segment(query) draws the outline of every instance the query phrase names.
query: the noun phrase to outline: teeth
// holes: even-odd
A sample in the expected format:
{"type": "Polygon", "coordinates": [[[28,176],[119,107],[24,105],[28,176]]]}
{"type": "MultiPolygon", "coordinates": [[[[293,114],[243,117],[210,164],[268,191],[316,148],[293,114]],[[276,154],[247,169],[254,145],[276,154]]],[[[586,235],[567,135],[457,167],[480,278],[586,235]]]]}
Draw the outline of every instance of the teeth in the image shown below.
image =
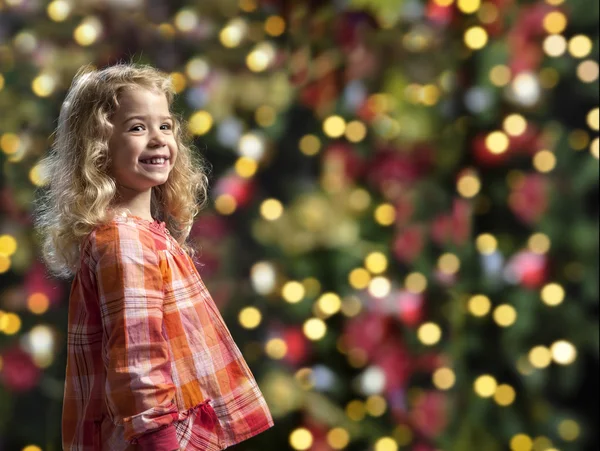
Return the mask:
{"type": "Polygon", "coordinates": [[[145,163],[158,164],[162,164],[167,160],[164,158],[154,158],[152,159],[147,160],[143,160],[140,162],[145,163]]]}

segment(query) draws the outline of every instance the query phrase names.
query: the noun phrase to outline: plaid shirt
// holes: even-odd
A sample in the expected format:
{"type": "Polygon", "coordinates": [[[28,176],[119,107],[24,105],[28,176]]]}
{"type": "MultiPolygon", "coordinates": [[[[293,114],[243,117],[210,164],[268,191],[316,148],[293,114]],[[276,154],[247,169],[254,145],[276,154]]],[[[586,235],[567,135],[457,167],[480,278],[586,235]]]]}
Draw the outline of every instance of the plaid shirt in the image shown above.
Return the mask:
{"type": "Polygon", "coordinates": [[[189,256],[169,234],[164,222],[152,222],[131,216],[118,216],[110,223],[97,227],[82,244],[80,268],[72,283],[69,305],[68,334],[68,351],[62,425],[64,451],[83,451],[152,449],[158,451],[173,450],[145,446],[148,437],[166,434],[176,438],[180,450],[221,450],[254,436],[274,425],[270,411],[254,378],[189,256]]]}

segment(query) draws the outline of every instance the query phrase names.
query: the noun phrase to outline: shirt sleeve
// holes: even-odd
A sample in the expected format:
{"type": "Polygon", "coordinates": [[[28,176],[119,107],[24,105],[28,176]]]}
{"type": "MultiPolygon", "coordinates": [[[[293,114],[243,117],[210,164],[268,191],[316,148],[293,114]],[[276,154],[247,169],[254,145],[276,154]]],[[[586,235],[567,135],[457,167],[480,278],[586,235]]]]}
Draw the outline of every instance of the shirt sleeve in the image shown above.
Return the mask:
{"type": "Polygon", "coordinates": [[[103,329],[103,357],[106,370],[106,403],[114,423],[124,426],[124,439],[134,444],[144,435],[160,430],[161,440],[170,445],[162,448],[139,445],[144,449],[171,451],[178,448],[173,421],[177,419],[178,413],[174,400],[175,390],[172,379],[168,346],[163,333],[163,279],[152,235],[134,226],[123,224],[118,224],[98,232],[94,243],[96,258],[95,271],[103,329]]]}

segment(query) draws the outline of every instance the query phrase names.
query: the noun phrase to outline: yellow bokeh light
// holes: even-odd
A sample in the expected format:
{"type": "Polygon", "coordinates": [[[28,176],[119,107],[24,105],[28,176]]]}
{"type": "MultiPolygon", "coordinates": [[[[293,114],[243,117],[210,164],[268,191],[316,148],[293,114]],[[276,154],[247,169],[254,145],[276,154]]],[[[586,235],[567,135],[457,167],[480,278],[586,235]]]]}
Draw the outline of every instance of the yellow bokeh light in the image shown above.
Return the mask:
{"type": "Polygon", "coordinates": [[[266,105],[262,105],[256,110],[255,115],[255,119],[258,125],[262,127],[268,127],[274,124],[276,119],[276,110],[272,106],[266,105]]]}
{"type": "Polygon", "coordinates": [[[318,306],[321,312],[328,316],[334,315],[340,311],[342,304],[340,297],[336,293],[328,292],[321,295],[317,301],[318,306]]]}
{"type": "Polygon", "coordinates": [[[237,203],[234,197],[229,194],[222,194],[217,197],[215,201],[215,208],[220,214],[225,215],[229,215],[235,212],[237,208],[237,203]]]}
{"type": "Polygon", "coordinates": [[[534,368],[542,369],[547,367],[551,364],[552,360],[552,356],[550,351],[547,347],[543,346],[536,346],[530,350],[528,357],[531,364],[534,368]]]}
{"type": "Polygon", "coordinates": [[[298,428],[291,433],[289,438],[289,442],[293,449],[302,451],[303,450],[307,450],[311,448],[313,443],[313,438],[312,434],[308,429],[304,428],[298,428]]]}
{"type": "Polygon", "coordinates": [[[258,6],[256,0],[239,0],[239,8],[245,12],[252,12],[256,10],[258,6]]]}
{"type": "Polygon", "coordinates": [[[13,236],[5,234],[6,235],[0,235],[0,254],[3,254],[7,256],[11,256],[16,252],[17,248],[17,241],[13,236]]]}
{"type": "Polygon", "coordinates": [[[365,404],[367,413],[374,417],[380,417],[386,412],[387,408],[387,403],[384,397],[377,395],[369,396],[365,404]]]}
{"type": "Polygon", "coordinates": [[[353,189],[348,198],[348,205],[353,211],[357,212],[361,212],[367,209],[371,202],[371,197],[368,191],[362,188],[353,189]]]}
{"type": "Polygon", "coordinates": [[[538,172],[546,173],[550,172],[556,167],[557,161],[555,155],[551,151],[547,150],[541,150],[534,155],[533,161],[533,165],[538,172]]]}
{"type": "Polygon", "coordinates": [[[349,282],[352,287],[360,290],[366,288],[369,284],[371,280],[371,275],[366,269],[362,268],[356,268],[351,271],[348,277],[349,282]]]}
{"type": "Polygon", "coordinates": [[[420,326],[417,332],[418,339],[424,344],[430,346],[437,344],[440,340],[442,336],[442,332],[440,327],[436,324],[431,322],[427,322],[420,326]]]}
{"type": "Polygon", "coordinates": [[[366,409],[365,405],[362,401],[358,400],[353,400],[348,403],[346,407],[346,414],[351,420],[356,421],[361,421],[365,417],[366,413],[366,409]]]}
{"type": "Polygon", "coordinates": [[[493,316],[494,320],[499,326],[504,327],[510,327],[516,322],[517,318],[517,313],[516,309],[512,306],[507,304],[502,304],[497,307],[494,311],[493,316]]]}
{"type": "Polygon", "coordinates": [[[308,368],[301,368],[295,373],[294,377],[296,381],[302,389],[307,390],[311,390],[314,386],[314,375],[312,369],[308,368]]]}
{"type": "Polygon", "coordinates": [[[438,267],[440,271],[446,274],[453,274],[457,273],[460,269],[461,263],[459,258],[455,254],[449,253],[445,253],[439,257],[438,262],[438,267]]]}
{"type": "Polygon", "coordinates": [[[474,385],[474,390],[479,397],[488,398],[492,397],[496,393],[497,385],[498,385],[496,380],[493,376],[489,375],[483,375],[475,380],[474,385]]]}
{"type": "Polygon", "coordinates": [[[56,87],[56,82],[55,78],[48,74],[41,74],[32,81],[31,88],[34,93],[39,97],[47,97],[51,95],[54,91],[56,87]]]}
{"type": "Polygon", "coordinates": [[[1,73],[0,76],[0,91],[4,88],[5,84],[5,80],[3,75],[1,73]]]}
{"type": "Polygon", "coordinates": [[[574,57],[579,58],[583,58],[587,56],[591,53],[593,48],[593,44],[591,40],[588,36],[582,35],[574,35],[569,41],[568,45],[569,53],[574,57]]]}
{"type": "Polygon", "coordinates": [[[73,37],[78,44],[82,46],[88,46],[96,42],[102,30],[102,24],[97,18],[93,17],[88,17],[77,27],[75,29],[73,33],[73,37]]]}
{"type": "Polygon", "coordinates": [[[299,148],[302,153],[306,155],[311,156],[316,155],[319,151],[321,147],[321,143],[318,137],[314,135],[306,135],[301,138],[299,144],[299,148]]]}
{"type": "Polygon", "coordinates": [[[588,145],[590,141],[590,137],[587,131],[581,129],[577,129],[568,134],[568,138],[569,146],[575,150],[581,150],[585,149],[588,145]]]}
{"type": "Polygon", "coordinates": [[[541,293],[541,298],[543,302],[547,305],[552,307],[560,305],[564,301],[565,297],[565,292],[564,288],[560,285],[556,283],[549,283],[542,288],[541,293]]]}
{"type": "Polygon", "coordinates": [[[271,48],[262,47],[255,49],[248,54],[246,58],[246,63],[249,69],[254,72],[262,72],[268,68],[272,60],[273,55],[271,48]]]}
{"type": "Polygon", "coordinates": [[[488,296],[482,295],[475,295],[470,298],[468,304],[468,309],[471,314],[478,317],[483,317],[487,315],[491,310],[492,304],[488,296]]]}
{"type": "Polygon", "coordinates": [[[210,68],[207,62],[203,58],[197,57],[190,59],[186,65],[186,74],[190,80],[197,81],[201,81],[205,79],[210,72],[210,68]]]}
{"type": "Polygon", "coordinates": [[[554,34],[547,36],[543,43],[543,47],[546,54],[552,57],[557,57],[561,56],[566,52],[567,48],[567,42],[565,38],[561,35],[554,34]]]}
{"type": "Polygon", "coordinates": [[[263,201],[260,207],[260,210],[262,217],[269,221],[273,221],[278,219],[282,216],[284,209],[283,205],[279,200],[275,199],[268,199],[263,201]]]}
{"type": "Polygon", "coordinates": [[[476,245],[479,252],[485,255],[489,255],[494,253],[497,249],[498,243],[497,239],[492,235],[488,233],[486,233],[478,236],[476,240],[476,245]]]}
{"type": "Polygon", "coordinates": [[[348,140],[355,143],[362,141],[366,137],[367,129],[365,125],[360,121],[355,120],[348,123],[345,131],[345,135],[348,140]]]}
{"type": "Polygon", "coordinates": [[[373,252],[368,255],[365,259],[365,266],[371,273],[375,274],[379,274],[385,272],[388,266],[388,259],[383,253],[379,252],[373,252]]]}
{"type": "Polygon", "coordinates": [[[440,94],[440,90],[437,86],[430,84],[423,86],[419,93],[419,99],[424,105],[431,106],[435,105],[439,100],[440,94]]]}
{"type": "Polygon", "coordinates": [[[239,323],[246,329],[253,329],[259,326],[262,320],[262,314],[257,308],[253,307],[246,307],[241,310],[238,316],[239,323]]]}
{"type": "Polygon", "coordinates": [[[172,72],[174,73],[170,73],[170,78],[172,83],[173,89],[174,89],[176,93],[180,93],[184,91],[187,85],[187,81],[185,76],[183,73],[179,72],[172,72]]]}
{"type": "Polygon", "coordinates": [[[487,32],[483,27],[479,26],[475,26],[470,28],[465,32],[464,39],[465,44],[470,48],[476,50],[483,49],[481,48],[485,47],[488,41],[488,36],[487,32]]]}
{"type": "Polygon", "coordinates": [[[384,226],[388,226],[393,224],[396,218],[396,212],[394,206],[386,203],[378,206],[374,212],[374,217],[377,223],[384,226]]]}
{"type": "Polygon", "coordinates": [[[337,115],[333,115],[325,119],[323,123],[323,130],[326,135],[333,138],[338,138],[345,134],[346,126],[346,122],[342,117],[337,115]]]}
{"type": "Polygon", "coordinates": [[[559,340],[552,344],[551,349],[552,358],[557,364],[564,365],[568,365],[573,364],[577,357],[577,350],[573,344],[565,340],[559,340]]]}
{"type": "Polygon", "coordinates": [[[0,274],[2,274],[6,272],[10,269],[11,263],[11,261],[9,257],[2,254],[0,254],[0,274]]]}
{"type": "Polygon", "coordinates": [[[593,109],[588,113],[587,118],[587,123],[590,128],[596,131],[599,131],[600,127],[600,110],[598,107],[593,109]]]}
{"type": "Polygon", "coordinates": [[[39,292],[35,292],[28,296],[27,301],[27,307],[31,312],[35,314],[40,315],[44,313],[48,310],[50,304],[48,296],[46,294],[39,292]]]}
{"type": "Polygon", "coordinates": [[[513,436],[510,442],[511,451],[532,451],[533,447],[533,441],[528,435],[524,434],[518,434],[513,436]]]}
{"type": "Polygon", "coordinates": [[[504,132],[500,131],[494,131],[487,136],[485,142],[487,147],[491,153],[496,154],[500,154],[504,153],[508,150],[510,143],[508,136],[504,132]]]}
{"type": "Polygon", "coordinates": [[[405,424],[399,424],[394,430],[394,436],[400,446],[407,446],[413,441],[414,435],[411,427],[405,424]]]}
{"type": "Polygon", "coordinates": [[[398,451],[398,445],[396,441],[392,438],[390,437],[383,437],[378,440],[375,444],[374,449],[376,451],[398,451]]]}
{"type": "Polygon", "coordinates": [[[454,0],[434,0],[435,3],[440,6],[445,7],[451,6],[454,2],[454,0]]]}
{"type": "Polygon", "coordinates": [[[485,24],[492,24],[498,20],[499,15],[499,11],[497,6],[493,3],[489,2],[484,2],[481,6],[477,13],[480,21],[485,24]]]}
{"type": "Polygon", "coordinates": [[[282,288],[282,296],[286,302],[294,304],[299,302],[303,300],[305,296],[306,292],[304,285],[297,281],[287,281],[282,288]]]}
{"type": "Polygon", "coordinates": [[[206,111],[201,110],[194,113],[190,118],[188,122],[188,126],[191,133],[195,135],[204,135],[212,128],[213,124],[213,118],[211,114],[206,111]]]}
{"type": "Polygon", "coordinates": [[[433,374],[433,385],[440,390],[448,390],[452,388],[455,384],[456,380],[456,376],[453,370],[449,368],[444,367],[436,370],[433,374]]]}
{"type": "Polygon", "coordinates": [[[581,433],[581,429],[579,425],[576,421],[569,419],[564,420],[559,424],[558,429],[559,434],[562,439],[569,442],[574,441],[578,439],[581,433]]]}
{"type": "Polygon", "coordinates": [[[242,156],[236,161],[235,165],[235,169],[236,173],[242,177],[247,179],[252,177],[256,174],[258,167],[258,162],[248,157],[242,156]]]}
{"type": "Polygon", "coordinates": [[[498,65],[491,68],[489,76],[490,80],[495,86],[500,87],[506,86],[510,83],[512,75],[511,71],[509,67],[504,65],[498,65]]]}
{"type": "Polygon", "coordinates": [[[580,80],[586,83],[592,83],[597,81],[599,77],[600,73],[600,69],[599,65],[596,61],[592,60],[587,60],[580,63],[577,68],[577,74],[580,80]]]}
{"type": "Polygon", "coordinates": [[[5,154],[12,155],[18,151],[21,144],[21,140],[18,135],[16,135],[13,133],[4,133],[0,138],[0,148],[5,154]]]}
{"type": "Polygon", "coordinates": [[[192,30],[197,26],[198,22],[198,16],[193,10],[189,9],[183,9],[177,13],[174,20],[175,25],[180,31],[188,32],[192,30]]]}
{"type": "Polygon", "coordinates": [[[4,313],[0,318],[0,331],[4,332],[7,335],[13,335],[17,333],[21,328],[22,323],[20,318],[17,314],[13,313],[4,313]]]}
{"type": "Polygon", "coordinates": [[[417,272],[413,272],[408,275],[405,280],[404,284],[406,289],[410,292],[415,294],[419,294],[424,292],[427,288],[428,284],[427,278],[421,273],[417,272]]]}
{"type": "Polygon", "coordinates": [[[481,182],[478,176],[474,174],[466,174],[461,176],[457,183],[457,190],[460,195],[466,198],[471,198],[476,196],[480,192],[481,188],[481,182]]]}
{"type": "Polygon", "coordinates": [[[342,312],[345,316],[349,317],[353,317],[358,315],[362,310],[362,305],[361,300],[354,296],[349,297],[345,298],[342,304],[342,312]]]}
{"type": "MultiPolygon", "coordinates": [[[[348,363],[354,368],[362,368],[366,365],[368,361],[368,357],[367,352],[360,348],[354,348],[348,351],[348,363]]],[[[364,413],[361,415],[364,416],[364,413]]]]}
{"type": "Polygon", "coordinates": [[[36,445],[27,445],[21,450],[24,451],[43,451],[41,450],[43,449],[36,445]]]}
{"type": "Polygon", "coordinates": [[[42,169],[40,164],[35,164],[37,165],[32,166],[29,172],[29,179],[32,183],[33,184],[37,186],[41,186],[45,185],[48,181],[48,179],[44,177],[44,173],[42,169]]]}
{"type": "Polygon", "coordinates": [[[592,141],[592,142],[590,146],[590,152],[596,159],[600,159],[600,141],[598,137],[592,141]]]}
{"type": "Polygon", "coordinates": [[[494,399],[498,405],[503,406],[508,406],[514,403],[516,397],[516,393],[513,387],[507,384],[503,384],[498,386],[494,395],[494,399]]]}
{"type": "Polygon", "coordinates": [[[548,236],[542,233],[535,233],[529,238],[528,242],[528,246],[531,251],[537,254],[541,255],[545,254],[550,250],[551,246],[551,242],[548,236]]]}
{"type": "Polygon", "coordinates": [[[384,298],[390,293],[391,289],[391,284],[390,280],[385,277],[378,276],[372,279],[369,284],[368,290],[371,295],[377,298],[384,298]]]}
{"type": "Polygon", "coordinates": [[[350,437],[348,432],[342,428],[334,428],[329,431],[327,435],[327,442],[332,449],[337,450],[341,450],[347,447],[350,441],[350,437]]]}
{"type": "Polygon", "coordinates": [[[566,29],[567,25],[567,20],[566,16],[562,12],[556,11],[552,11],[545,16],[543,20],[543,25],[545,30],[550,34],[557,34],[562,33],[566,29]]]}
{"type": "Polygon", "coordinates": [[[503,123],[503,127],[506,133],[511,136],[520,136],[526,131],[527,127],[527,121],[522,115],[518,114],[511,114],[506,117],[503,123]]]}
{"type": "Polygon", "coordinates": [[[458,0],[457,3],[459,10],[466,14],[472,14],[478,11],[481,5],[481,0],[458,0]]]}
{"type": "Polygon", "coordinates": [[[274,360],[278,360],[282,359],[286,356],[288,348],[286,342],[279,338],[273,338],[268,341],[265,346],[265,351],[268,356],[274,360]]]}
{"type": "Polygon", "coordinates": [[[265,22],[264,28],[266,33],[274,37],[280,36],[284,33],[286,24],[283,18],[279,16],[270,16],[265,22]]]}
{"type": "Polygon", "coordinates": [[[546,67],[541,69],[539,76],[540,85],[544,88],[549,90],[556,87],[560,79],[560,74],[555,68],[551,67],[546,67]]]}
{"type": "Polygon", "coordinates": [[[71,11],[71,6],[69,2],[62,0],[55,0],[48,4],[46,11],[50,19],[56,22],[61,22],[67,19],[71,11]]]}
{"type": "Polygon", "coordinates": [[[311,318],[304,323],[303,328],[304,333],[310,340],[315,341],[322,339],[325,335],[327,331],[327,327],[324,321],[318,318],[311,318]]]}

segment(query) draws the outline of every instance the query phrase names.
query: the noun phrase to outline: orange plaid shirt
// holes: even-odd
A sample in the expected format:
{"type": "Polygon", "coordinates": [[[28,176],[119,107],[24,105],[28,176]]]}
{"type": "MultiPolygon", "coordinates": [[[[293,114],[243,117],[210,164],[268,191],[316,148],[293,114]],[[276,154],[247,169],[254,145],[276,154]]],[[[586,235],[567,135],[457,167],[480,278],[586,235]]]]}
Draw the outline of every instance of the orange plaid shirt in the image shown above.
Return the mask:
{"type": "MultiPolygon", "coordinates": [[[[254,436],[273,426],[272,416],[252,373],[232,337],[190,257],[169,234],[164,222],[152,222],[133,216],[116,216],[112,222],[98,227],[90,234],[81,247],[81,264],[72,284],[69,303],[67,364],[62,423],[63,449],[71,451],[127,451],[146,448],[135,443],[156,433],[176,437],[180,450],[221,450],[254,436]]],[[[157,451],[173,451],[152,447],[157,451]]]]}

